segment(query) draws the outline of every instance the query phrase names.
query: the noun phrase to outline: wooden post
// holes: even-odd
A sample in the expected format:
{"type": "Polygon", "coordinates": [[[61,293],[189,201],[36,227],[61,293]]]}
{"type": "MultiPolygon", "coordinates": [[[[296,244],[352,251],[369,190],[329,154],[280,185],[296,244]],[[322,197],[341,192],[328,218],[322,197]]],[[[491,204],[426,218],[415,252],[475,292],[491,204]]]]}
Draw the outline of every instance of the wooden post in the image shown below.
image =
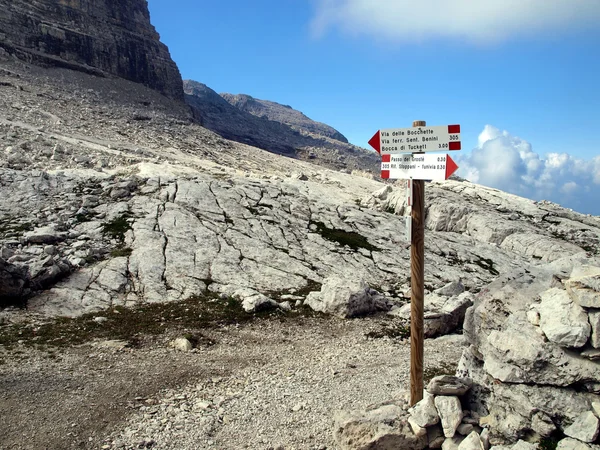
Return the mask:
{"type": "MultiPolygon", "coordinates": [[[[410,378],[410,406],[414,405],[423,398],[424,323],[424,216],[425,186],[423,180],[413,180],[412,228],[411,247],[411,318],[410,327],[411,355],[410,378]]],[[[426,126],[426,121],[413,121],[413,127],[421,127],[426,126]]]]}

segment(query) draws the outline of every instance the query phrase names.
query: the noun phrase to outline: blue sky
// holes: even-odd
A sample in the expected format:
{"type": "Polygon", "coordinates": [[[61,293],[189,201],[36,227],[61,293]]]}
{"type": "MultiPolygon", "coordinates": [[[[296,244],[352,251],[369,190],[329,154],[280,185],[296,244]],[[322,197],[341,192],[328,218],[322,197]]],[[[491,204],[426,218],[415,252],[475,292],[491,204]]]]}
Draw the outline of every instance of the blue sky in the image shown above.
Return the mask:
{"type": "Polygon", "coordinates": [[[461,124],[463,147],[460,175],[467,175],[474,181],[537,199],[546,198],[582,212],[600,215],[600,8],[599,0],[488,0],[479,3],[468,0],[423,0],[419,2],[396,0],[149,0],[151,19],[184,77],[204,83],[218,92],[241,93],[290,105],[312,118],[334,126],[353,143],[366,148],[368,139],[380,128],[407,127],[415,120],[426,120],[428,125],[461,124]],[[495,162],[486,160],[487,153],[501,159],[505,153],[512,155],[497,176],[489,177],[495,162]],[[491,151],[485,138],[496,143],[491,151]],[[553,157],[565,153],[569,158],[553,157]]]}

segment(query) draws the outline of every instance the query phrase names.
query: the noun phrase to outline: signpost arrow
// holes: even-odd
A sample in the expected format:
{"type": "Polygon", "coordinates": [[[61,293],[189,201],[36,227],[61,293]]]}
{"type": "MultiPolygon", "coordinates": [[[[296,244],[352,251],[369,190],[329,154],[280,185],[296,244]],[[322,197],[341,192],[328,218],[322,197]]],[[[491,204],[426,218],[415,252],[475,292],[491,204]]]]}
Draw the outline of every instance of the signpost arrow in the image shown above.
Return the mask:
{"type": "Polygon", "coordinates": [[[399,179],[432,180],[441,181],[446,180],[459,168],[449,155],[445,154],[382,154],[381,175],[381,179],[399,179]]]}
{"type": "Polygon", "coordinates": [[[382,156],[381,171],[381,179],[408,179],[407,190],[407,204],[410,209],[410,216],[406,217],[406,237],[411,243],[411,307],[410,330],[411,352],[410,377],[410,405],[413,406],[423,398],[424,314],[424,258],[425,180],[447,180],[459,167],[447,154],[434,154],[425,152],[442,152],[461,149],[460,132],[460,125],[437,126],[427,127],[425,121],[413,121],[413,128],[403,128],[379,130],[368,142],[382,156]]]}
{"type": "Polygon", "coordinates": [[[461,150],[460,125],[449,125],[445,126],[439,126],[408,128],[404,128],[384,129],[380,130],[369,140],[369,144],[380,154],[433,152],[439,152],[451,150],[461,150]]]}

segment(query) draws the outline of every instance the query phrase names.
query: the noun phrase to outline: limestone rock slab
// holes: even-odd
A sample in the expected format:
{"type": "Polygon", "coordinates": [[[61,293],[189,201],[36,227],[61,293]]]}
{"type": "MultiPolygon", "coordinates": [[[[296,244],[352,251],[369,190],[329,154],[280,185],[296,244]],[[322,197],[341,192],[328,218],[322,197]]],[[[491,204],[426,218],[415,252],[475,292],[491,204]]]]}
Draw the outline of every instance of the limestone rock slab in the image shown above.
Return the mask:
{"type": "Polygon", "coordinates": [[[389,404],[365,411],[343,412],[337,413],[334,417],[334,439],[340,450],[366,450],[371,449],[394,450],[398,448],[420,450],[427,446],[427,435],[415,436],[410,427],[407,420],[408,415],[406,409],[396,404],[389,404]]]}
{"type": "Polygon", "coordinates": [[[442,376],[437,376],[431,379],[427,387],[427,392],[433,395],[460,396],[465,395],[472,385],[472,380],[468,378],[463,378],[447,375],[440,375],[442,376]]]}
{"type": "Polygon", "coordinates": [[[593,443],[598,436],[600,429],[600,420],[590,411],[586,411],[577,417],[571,425],[564,429],[565,435],[587,443],[593,443]]]}
{"type": "Polygon", "coordinates": [[[434,402],[439,414],[444,433],[447,438],[453,437],[463,418],[463,414],[461,404],[459,398],[455,396],[436,396],[434,402]]]}
{"type": "Polygon", "coordinates": [[[583,308],[574,302],[566,291],[558,288],[551,288],[540,295],[542,301],[538,307],[540,315],[540,327],[548,339],[553,342],[562,347],[573,347],[578,348],[584,346],[589,338],[591,333],[591,328],[589,324],[587,315],[583,308]]]}

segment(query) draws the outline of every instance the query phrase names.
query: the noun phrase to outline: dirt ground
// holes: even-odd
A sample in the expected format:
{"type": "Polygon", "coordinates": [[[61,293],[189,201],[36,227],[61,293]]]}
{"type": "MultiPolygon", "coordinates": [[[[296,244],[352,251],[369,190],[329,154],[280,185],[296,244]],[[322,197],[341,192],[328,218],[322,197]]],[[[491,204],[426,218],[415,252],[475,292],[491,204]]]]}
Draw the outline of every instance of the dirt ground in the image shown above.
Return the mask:
{"type": "MultiPolygon", "coordinates": [[[[41,350],[22,344],[0,349],[0,449],[32,449],[113,448],[115,436],[131,422],[144,421],[139,411],[162,402],[165,392],[183,392],[216,379],[234,383],[245,380],[245,385],[291,370],[294,365],[319,380],[308,388],[319,400],[313,410],[317,418],[307,422],[318,422],[322,416],[323,424],[316,428],[314,424],[300,425],[284,448],[333,448],[328,430],[333,408],[362,406],[391,396],[392,392],[408,388],[409,342],[398,338],[368,338],[367,333],[388,330],[389,319],[381,317],[345,321],[318,317],[299,317],[283,321],[277,318],[262,318],[240,325],[229,325],[202,330],[215,345],[200,344],[190,352],[177,351],[168,345],[178,331],[143,339],[134,346],[123,347],[103,341],[41,350]],[[320,405],[323,394],[339,399],[338,405],[320,405]]],[[[445,370],[451,371],[460,354],[461,348],[446,350],[444,345],[433,347],[429,342],[426,346],[426,378],[445,370]]],[[[209,448],[242,448],[242,444],[218,420],[222,429],[212,432],[209,448]]],[[[243,448],[269,448],[264,439],[249,443],[255,432],[238,428],[234,434],[247,433],[243,448]]],[[[164,437],[150,443],[148,448],[188,448],[164,437]]],[[[270,389],[263,394],[264,404],[277,404],[276,389],[270,389]]],[[[127,448],[140,448],[134,443],[127,448]]],[[[292,383],[286,389],[295,389],[292,383]]]]}

